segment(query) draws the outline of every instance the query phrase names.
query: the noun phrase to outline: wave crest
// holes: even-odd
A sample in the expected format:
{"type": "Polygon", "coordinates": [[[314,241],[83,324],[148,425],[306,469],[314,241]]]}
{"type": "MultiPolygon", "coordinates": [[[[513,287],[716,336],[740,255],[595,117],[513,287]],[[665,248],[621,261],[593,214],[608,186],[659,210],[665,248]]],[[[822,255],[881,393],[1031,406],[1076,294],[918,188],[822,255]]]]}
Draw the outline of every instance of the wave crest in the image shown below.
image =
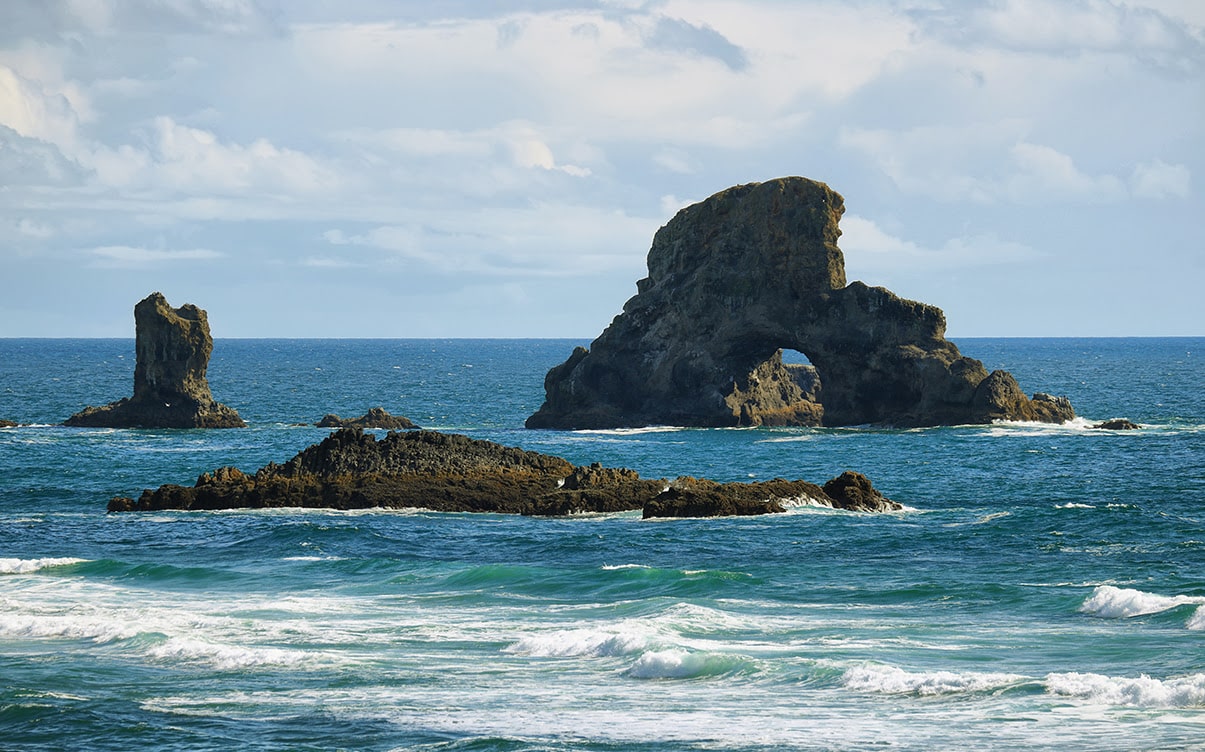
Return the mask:
{"type": "Polygon", "coordinates": [[[1113,677],[1098,674],[1072,672],[1048,675],[1044,682],[1047,691],[1053,694],[1086,699],[1099,704],[1170,708],[1205,707],[1205,674],[1197,674],[1181,678],[1161,680],[1144,675],[1135,678],[1113,677]]]}
{"type": "MultiPolygon", "coordinates": [[[[1184,595],[1166,596],[1150,593],[1134,589],[1122,588],[1109,585],[1097,586],[1080,607],[1081,612],[1105,618],[1127,618],[1158,613],[1189,604],[1205,605],[1205,597],[1184,595]]],[[[1190,628],[1205,628],[1205,616],[1201,617],[1199,626],[1192,625],[1199,620],[1196,613],[1189,621],[1190,628]]]]}
{"type": "Polygon", "coordinates": [[[648,646],[649,640],[645,635],[627,632],[614,632],[583,629],[565,630],[524,636],[507,648],[505,652],[540,657],[559,657],[582,656],[604,657],[628,655],[639,652],[648,646]]]}
{"type": "Polygon", "coordinates": [[[85,559],[66,557],[48,557],[34,559],[0,558],[0,574],[26,574],[36,572],[43,569],[62,566],[66,566],[85,562],[85,559]]]}
{"type": "Polygon", "coordinates": [[[950,671],[910,672],[896,667],[876,664],[869,664],[846,669],[841,678],[841,682],[846,688],[857,691],[891,694],[913,694],[925,696],[948,694],[985,692],[1007,688],[1025,680],[1023,676],[1001,673],[954,672],[950,671]]]}

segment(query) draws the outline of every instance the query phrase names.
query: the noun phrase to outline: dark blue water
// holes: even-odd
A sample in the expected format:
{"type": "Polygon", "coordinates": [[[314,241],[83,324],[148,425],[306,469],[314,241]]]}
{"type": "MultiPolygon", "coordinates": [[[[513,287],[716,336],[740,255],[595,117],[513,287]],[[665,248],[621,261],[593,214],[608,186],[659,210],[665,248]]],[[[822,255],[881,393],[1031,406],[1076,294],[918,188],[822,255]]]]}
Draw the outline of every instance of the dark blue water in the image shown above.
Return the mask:
{"type": "Polygon", "coordinates": [[[250,426],[233,432],[70,429],[54,426],[75,411],[131,393],[133,340],[0,340],[0,417],[32,425],[0,430],[0,749],[733,750],[810,749],[1174,749],[1200,747],[1205,716],[1205,339],[975,339],[958,342],[964,353],[1013,372],[1026,390],[1067,395],[1085,419],[1063,426],[1019,424],[923,429],[793,429],[530,432],[521,423],[542,402],[542,375],[580,343],[562,340],[219,340],[208,371],[215,398],[238,409],[250,426]],[[247,470],[287,458],[328,433],[309,425],[329,411],[351,417],[378,405],[423,425],[666,478],[684,474],[734,481],[782,476],[821,482],[847,468],[862,471],[909,512],[871,516],[804,507],[773,517],[645,522],[630,514],[547,520],[423,512],[250,512],[105,515],[106,500],[231,464],[247,470]],[[1092,430],[1092,421],[1127,416],[1145,428],[1124,434],[1092,430]]]}

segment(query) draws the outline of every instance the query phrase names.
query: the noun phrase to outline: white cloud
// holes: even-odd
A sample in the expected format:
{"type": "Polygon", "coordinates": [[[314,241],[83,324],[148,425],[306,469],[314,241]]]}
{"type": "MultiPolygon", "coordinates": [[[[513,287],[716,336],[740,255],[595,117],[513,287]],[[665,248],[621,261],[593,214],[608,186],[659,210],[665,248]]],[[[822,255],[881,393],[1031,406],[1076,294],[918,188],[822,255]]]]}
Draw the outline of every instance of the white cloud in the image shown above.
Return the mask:
{"type": "Polygon", "coordinates": [[[143,267],[165,263],[193,261],[209,261],[221,258],[226,254],[210,249],[167,250],[115,245],[93,248],[90,253],[100,258],[97,265],[127,267],[143,267]]]}
{"type": "MultiPolygon", "coordinates": [[[[10,67],[0,65],[0,124],[8,127],[22,135],[66,147],[74,146],[79,119],[66,89],[52,85],[47,86],[37,81],[26,78],[10,67]]],[[[77,101],[83,98],[76,90],[72,95],[77,101]]]]}
{"type": "Polygon", "coordinates": [[[1139,3],[1108,0],[997,0],[992,3],[953,5],[937,12],[917,14],[927,29],[957,43],[993,45],[1012,50],[1038,52],[1061,56],[1094,52],[1137,56],[1162,65],[1200,69],[1200,40],[1173,18],[1139,3]]]}
{"type": "Polygon", "coordinates": [[[129,31],[159,33],[211,32],[233,34],[270,30],[272,26],[270,17],[255,0],[5,0],[5,13],[0,15],[0,20],[8,22],[7,35],[20,34],[44,38],[52,38],[62,35],[114,35],[129,31]]]}
{"type": "Polygon", "coordinates": [[[1017,203],[1038,203],[1047,200],[1063,200],[1097,202],[1106,202],[1124,199],[1127,194],[1123,181],[1115,176],[1106,174],[1095,176],[1088,175],[1076,167],[1071,157],[1049,146],[1020,142],[1010,149],[1011,171],[995,192],[1017,203]]]}
{"type": "Polygon", "coordinates": [[[1189,197],[1191,180],[1189,168],[1181,164],[1170,165],[1158,159],[1137,165],[1130,179],[1130,188],[1134,196],[1147,199],[1185,198],[1189,197]]]}
{"type": "MultiPolygon", "coordinates": [[[[76,186],[82,184],[86,177],[86,172],[80,165],[67,158],[57,146],[39,139],[27,137],[4,125],[0,125],[0,185],[12,190],[20,186],[39,187],[44,188],[54,186],[76,186]]],[[[5,198],[14,205],[36,198],[28,193],[20,192],[5,198]]]]}
{"type": "Polygon", "coordinates": [[[1129,194],[1124,180],[1109,173],[1093,175],[1081,170],[1070,156],[1048,145],[1034,143],[1016,136],[1028,129],[1022,122],[1006,121],[982,126],[942,126],[920,127],[904,131],[844,129],[839,138],[840,145],[859,151],[872,160],[902,191],[946,201],[1003,202],[1021,204],[1058,202],[1107,203],[1126,199],[1129,194]]]}
{"type": "Polygon", "coordinates": [[[658,166],[673,173],[690,174],[698,172],[700,168],[698,163],[690,154],[683,150],[670,147],[658,150],[653,156],[653,162],[658,166]]]}
{"type": "Polygon", "coordinates": [[[336,246],[358,246],[388,253],[374,257],[381,262],[412,263],[436,273],[464,273],[506,276],[585,276],[602,271],[639,267],[658,223],[620,212],[573,205],[543,203],[524,208],[490,208],[469,212],[416,212],[408,222],[379,226],[357,232],[334,229],[323,232],[323,239],[336,246]]]}
{"type": "Polygon", "coordinates": [[[949,238],[939,247],[929,248],[886,232],[874,221],[848,212],[841,220],[842,237],[840,242],[848,266],[860,276],[873,277],[880,273],[903,270],[909,271],[964,268],[1023,262],[1038,257],[1038,252],[1023,244],[1002,239],[991,233],[949,238]]]}
{"type": "Polygon", "coordinates": [[[223,143],[213,132],[180,124],[168,116],[156,117],[145,148],[124,145],[115,149],[99,148],[89,156],[89,166],[95,169],[102,184],[112,187],[194,194],[240,195],[258,193],[307,195],[331,189],[338,180],[335,174],[304,153],[276,146],[262,137],[248,144],[223,143]]]}

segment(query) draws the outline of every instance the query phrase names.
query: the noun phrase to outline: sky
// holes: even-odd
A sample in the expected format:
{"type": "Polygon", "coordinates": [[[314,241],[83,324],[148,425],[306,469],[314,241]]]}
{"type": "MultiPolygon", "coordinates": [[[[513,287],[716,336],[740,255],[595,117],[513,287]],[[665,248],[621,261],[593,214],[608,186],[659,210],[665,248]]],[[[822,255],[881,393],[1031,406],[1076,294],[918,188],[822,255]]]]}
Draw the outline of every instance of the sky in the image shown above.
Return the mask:
{"type": "Polygon", "coordinates": [[[790,0],[456,0],[438,3],[397,0],[5,0],[0,5],[0,337],[132,337],[134,304],[153,291],[207,309],[214,337],[596,337],[636,291],[653,235],[677,210],[733,185],[797,174],[825,182],[846,198],[841,242],[848,276],[944,309],[950,336],[1205,336],[1205,3],[1198,0],[790,0]]]}

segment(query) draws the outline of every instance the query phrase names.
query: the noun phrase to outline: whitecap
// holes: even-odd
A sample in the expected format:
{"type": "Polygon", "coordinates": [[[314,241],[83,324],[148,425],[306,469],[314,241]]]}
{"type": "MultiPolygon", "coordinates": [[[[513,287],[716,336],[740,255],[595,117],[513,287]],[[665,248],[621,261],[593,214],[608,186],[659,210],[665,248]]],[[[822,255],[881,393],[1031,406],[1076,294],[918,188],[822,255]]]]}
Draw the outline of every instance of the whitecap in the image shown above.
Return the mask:
{"type": "Polygon", "coordinates": [[[1160,680],[1144,675],[1135,678],[1113,677],[1091,673],[1070,672],[1050,674],[1044,679],[1044,685],[1050,694],[1086,699],[1097,704],[1169,708],[1205,707],[1205,673],[1178,678],[1160,680]]]}
{"type": "Polygon", "coordinates": [[[88,560],[68,557],[49,557],[47,558],[28,559],[10,558],[0,558],[0,574],[26,574],[35,572],[48,568],[78,564],[88,560]]]}
{"type": "Polygon", "coordinates": [[[625,674],[638,679],[681,679],[720,675],[740,669],[748,665],[748,659],[736,655],[708,652],[691,652],[679,649],[644,652],[625,674]]]}
{"type": "Polygon", "coordinates": [[[1196,609],[1186,624],[1187,628],[1191,630],[1205,630],[1205,604],[1196,609]]]}
{"type": "Polygon", "coordinates": [[[1110,585],[1101,585],[1096,588],[1080,607],[1081,612],[1107,618],[1127,618],[1163,612],[1181,606],[1191,604],[1205,604],[1205,597],[1180,595],[1170,597],[1127,588],[1121,588],[1110,585]]]}
{"type": "Polygon", "coordinates": [[[580,629],[526,635],[505,649],[505,652],[538,657],[559,657],[582,656],[604,657],[628,655],[647,649],[650,640],[646,635],[633,632],[580,629]]]}
{"type": "Polygon", "coordinates": [[[897,667],[880,664],[867,664],[846,669],[841,678],[842,685],[851,690],[889,694],[914,694],[927,696],[932,695],[982,692],[1003,689],[1025,680],[1024,676],[1002,673],[955,672],[949,671],[911,672],[897,667]]]}
{"type": "Polygon", "coordinates": [[[148,655],[155,659],[176,662],[200,662],[221,670],[229,670],[249,668],[260,666],[297,666],[309,656],[305,651],[268,647],[250,647],[213,643],[190,639],[174,637],[148,650],[148,655]]]}
{"type": "Polygon", "coordinates": [[[138,634],[138,630],[127,621],[91,618],[82,616],[49,616],[4,615],[0,617],[0,636],[23,638],[58,638],[88,640],[97,643],[106,643],[133,637],[138,634]]]}

